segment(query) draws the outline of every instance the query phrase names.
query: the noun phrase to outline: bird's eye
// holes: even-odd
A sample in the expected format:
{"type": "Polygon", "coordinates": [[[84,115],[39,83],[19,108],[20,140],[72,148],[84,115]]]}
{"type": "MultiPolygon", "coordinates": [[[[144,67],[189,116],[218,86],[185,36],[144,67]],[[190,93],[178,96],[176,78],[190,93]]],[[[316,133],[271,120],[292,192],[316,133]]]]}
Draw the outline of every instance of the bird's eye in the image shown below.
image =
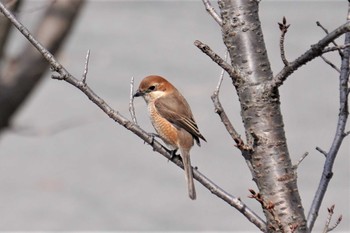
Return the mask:
{"type": "Polygon", "coordinates": [[[152,91],[155,90],[155,86],[153,85],[148,88],[151,92],[152,91]]]}

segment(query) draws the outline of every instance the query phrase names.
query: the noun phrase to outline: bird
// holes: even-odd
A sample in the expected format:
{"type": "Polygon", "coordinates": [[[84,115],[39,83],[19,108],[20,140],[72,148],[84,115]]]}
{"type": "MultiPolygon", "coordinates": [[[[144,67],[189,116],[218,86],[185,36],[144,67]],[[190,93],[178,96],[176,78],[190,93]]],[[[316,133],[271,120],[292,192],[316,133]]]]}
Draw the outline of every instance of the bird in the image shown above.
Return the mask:
{"type": "Polygon", "coordinates": [[[137,90],[133,96],[136,97],[142,96],[144,99],[148,107],[148,111],[152,125],[159,136],[171,150],[173,155],[176,155],[176,151],[179,149],[184,168],[188,189],[188,194],[191,200],[196,200],[196,195],[190,158],[190,152],[195,140],[198,146],[200,146],[200,139],[206,142],[206,140],[200,132],[194,118],[190,107],[188,103],[181,93],[168,81],[163,77],[156,75],[149,75],[141,81],[137,90]]]}

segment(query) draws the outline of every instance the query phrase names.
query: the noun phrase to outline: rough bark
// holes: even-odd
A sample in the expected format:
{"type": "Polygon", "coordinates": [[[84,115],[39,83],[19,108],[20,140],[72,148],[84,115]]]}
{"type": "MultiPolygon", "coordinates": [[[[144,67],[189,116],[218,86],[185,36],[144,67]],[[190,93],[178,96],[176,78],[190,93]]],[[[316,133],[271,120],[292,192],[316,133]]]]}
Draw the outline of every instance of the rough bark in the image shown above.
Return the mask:
{"type": "MultiPolygon", "coordinates": [[[[0,75],[0,130],[1,130],[9,125],[11,118],[27,98],[34,88],[39,82],[50,65],[32,45],[28,44],[22,52],[15,58],[8,63],[0,75]]],[[[66,39],[85,0],[76,0],[72,1],[66,0],[59,0],[49,6],[39,23],[35,35],[42,44],[53,54],[57,54],[66,39]]]]}
{"type": "Polygon", "coordinates": [[[249,159],[252,166],[251,173],[258,187],[264,211],[267,221],[267,232],[293,232],[307,232],[305,215],[298,190],[297,181],[288,151],[280,105],[278,89],[267,84],[273,77],[266,50],[258,12],[258,1],[252,0],[220,0],[219,5],[222,18],[222,34],[224,43],[228,49],[233,66],[238,67],[243,74],[242,78],[234,82],[241,105],[241,114],[245,129],[247,139],[251,142],[252,150],[249,159]]]}

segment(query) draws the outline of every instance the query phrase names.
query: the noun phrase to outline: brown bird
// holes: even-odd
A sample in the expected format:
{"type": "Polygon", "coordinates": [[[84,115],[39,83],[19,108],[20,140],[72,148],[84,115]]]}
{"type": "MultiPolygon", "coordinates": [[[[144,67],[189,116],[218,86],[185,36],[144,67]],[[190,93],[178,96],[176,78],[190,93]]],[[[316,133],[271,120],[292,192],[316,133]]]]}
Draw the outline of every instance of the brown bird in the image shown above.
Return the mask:
{"type": "Polygon", "coordinates": [[[146,77],[142,80],[134,97],[142,96],[145,100],[147,104],[150,117],[152,124],[159,136],[170,148],[175,153],[177,149],[180,149],[180,154],[183,162],[188,188],[189,196],[192,200],[196,199],[196,193],[194,185],[192,169],[190,159],[190,150],[193,145],[195,140],[198,146],[200,146],[200,139],[207,141],[200,132],[195,121],[189,105],[185,99],[177,89],[169,82],[161,76],[152,75],[146,77]]]}

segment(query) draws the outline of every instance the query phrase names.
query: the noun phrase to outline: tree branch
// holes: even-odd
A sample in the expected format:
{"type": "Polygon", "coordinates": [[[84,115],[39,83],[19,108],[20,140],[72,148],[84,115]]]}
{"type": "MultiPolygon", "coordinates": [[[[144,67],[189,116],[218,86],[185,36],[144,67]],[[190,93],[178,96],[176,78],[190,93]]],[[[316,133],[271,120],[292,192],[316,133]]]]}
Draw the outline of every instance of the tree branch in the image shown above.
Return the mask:
{"type": "MultiPolygon", "coordinates": [[[[0,60],[3,56],[3,52],[9,37],[10,36],[11,24],[9,21],[4,18],[0,17],[0,60]]],[[[9,1],[5,1],[5,3],[10,10],[15,12],[19,9],[21,4],[22,4],[22,0],[11,0],[9,1]]]]}
{"type": "MultiPolygon", "coordinates": [[[[272,87],[277,87],[283,84],[284,81],[295,71],[310,61],[323,54],[323,51],[326,46],[340,36],[350,31],[350,21],[347,22],[328,34],[316,44],[312,45],[310,49],[308,50],[303,54],[292,62],[289,63],[289,65],[284,67],[271,81],[270,85],[272,85],[272,87]]],[[[348,45],[348,42],[344,43],[348,45]]]]}
{"type": "Polygon", "coordinates": [[[198,40],[197,39],[194,43],[194,45],[200,49],[201,51],[207,55],[216,63],[223,69],[228,73],[232,80],[234,85],[236,86],[238,83],[243,81],[243,75],[239,69],[240,68],[234,67],[232,66],[223,59],[213,51],[212,52],[211,48],[207,45],[198,40]]]}
{"type": "Polygon", "coordinates": [[[285,36],[287,32],[290,25],[289,23],[288,25],[285,17],[283,17],[282,23],[278,23],[280,31],[281,31],[280,42],[280,50],[281,58],[285,66],[288,66],[289,64],[289,63],[285,56],[285,51],[284,46],[285,36]]]}
{"type": "MultiPolygon", "coordinates": [[[[147,143],[152,146],[154,150],[161,154],[181,168],[184,168],[181,160],[177,158],[173,158],[172,154],[164,147],[145,131],[137,125],[128,120],[117,111],[111,108],[104,100],[94,93],[90,87],[70,74],[41,43],[36,40],[31,34],[4,6],[0,1],[0,10],[12,23],[35,47],[50,64],[52,66],[52,70],[57,73],[51,76],[54,77],[52,78],[66,81],[80,90],[94,103],[112,119],[142,139],[147,143]]],[[[220,198],[241,212],[247,219],[258,227],[262,231],[266,231],[266,224],[256,213],[251,210],[239,199],[229,194],[206,177],[196,169],[193,169],[194,178],[198,181],[212,193],[220,198]]]]}
{"type": "MultiPolygon", "coordinates": [[[[215,111],[219,116],[227,131],[231,137],[236,143],[237,148],[239,148],[242,152],[246,151],[250,151],[251,149],[249,146],[244,143],[241,137],[237,132],[228,117],[220,101],[219,96],[220,88],[223,81],[223,79],[225,71],[226,70],[222,69],[217,87],[216,88],[211,97],[212,100],[214,105],[215,111]]],[[[226,52],[225,55],[225,61],[227,60],[228,52],[226,52]]],[[[246,161],[249,162],[249,160],[246,161]]]]}
{"type": "MultiPolygon", "coordinates": [[[[350,48],[350,47],[346,47],[343,51],[339,80],[339,99],[340,105],[337,124],[336,133],[333,140],[331,147],[327,153],[326,159],[323,170],[320,182],[308,214],[307,223],[308,229],[311,231],[317,218],[320,207],[328,186],[333,174],[332,169],[333,169],[333,165],[339,149],[345,136],[346,136],[345,129],[349,114],[348,109],[349,75],[350,48]]],[[[340,27],[340,28],[345,27],[344,25],[350,25],[350,1],[348,7],[347,23],[340,27]]],[[[345,44],[350,44],[350,34],[348,31],[345,35],[345,44]]],[[[332,35],[331,33],[326,36],[332,35]]]]}
{"type": "Polygon", "coordinates": [[[339,73],[340,73],[340,70],[337,66],[327,59],[322,55],[320,56],[323,61],[334,69],[339,73]]]}
{"type": "Polygon", "coordinates": [[[215,8],[211,5],[210,0],[202,0],[204,5],[205,5],[205,7],[207,11],[220,26],[222,26],[222,22],[221,18],[217,12],[216,12],[215,8]]]}
{"type": "Polygon", "coordinates": [[[314,148],[318,151],[326,157],[327,157],[327,152],[320,148],[321,147],[319,147],[314,148]]]}

